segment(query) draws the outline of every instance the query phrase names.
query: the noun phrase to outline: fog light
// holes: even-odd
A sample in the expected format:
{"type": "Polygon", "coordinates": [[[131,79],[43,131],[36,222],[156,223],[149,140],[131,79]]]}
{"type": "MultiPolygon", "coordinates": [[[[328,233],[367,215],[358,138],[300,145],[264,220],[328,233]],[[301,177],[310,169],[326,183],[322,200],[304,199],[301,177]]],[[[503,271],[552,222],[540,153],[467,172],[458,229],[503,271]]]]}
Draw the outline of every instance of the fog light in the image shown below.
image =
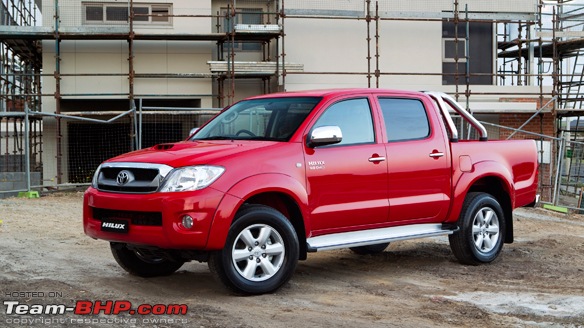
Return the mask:
{"type": "Polygon", "coordinates": [[[188,215],[184,215],[182,218],[182,226],[186,228],[187,229],[191,229],[193,226],[194,222],[192,217],[188,215]]]}

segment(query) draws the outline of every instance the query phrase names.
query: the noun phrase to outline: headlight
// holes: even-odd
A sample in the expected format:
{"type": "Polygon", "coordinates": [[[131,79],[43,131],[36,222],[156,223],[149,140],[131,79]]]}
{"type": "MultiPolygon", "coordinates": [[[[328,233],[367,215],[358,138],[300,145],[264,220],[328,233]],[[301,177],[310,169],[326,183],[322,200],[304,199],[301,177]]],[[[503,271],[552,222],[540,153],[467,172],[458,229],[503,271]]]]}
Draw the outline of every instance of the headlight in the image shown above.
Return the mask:
{"type": "Polygon", "coordinates": [[[202,189],[208,186],[216,180],[225,170],[223,167],[215,166],[191,166],[187,167],[183,167],[172,170],[166,178],[160,190],[162,192],[167,192],[190,191],[202,189]]]}
{"type": "Polygon", "coordinates": [[[92,184],[91,182],[92,187],[97,189],[99,173],[100,173],[101,165],[99,165],[94,174],[92,180],[92,184]]]}

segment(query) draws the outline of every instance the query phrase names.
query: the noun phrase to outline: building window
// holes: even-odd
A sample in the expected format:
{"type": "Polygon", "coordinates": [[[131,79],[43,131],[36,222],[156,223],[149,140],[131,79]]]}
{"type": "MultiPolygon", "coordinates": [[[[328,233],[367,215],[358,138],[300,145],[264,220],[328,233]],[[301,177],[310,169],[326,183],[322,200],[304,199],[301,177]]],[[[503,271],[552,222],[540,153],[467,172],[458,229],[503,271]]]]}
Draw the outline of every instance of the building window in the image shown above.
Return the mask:
{"type": "Polygon", "coordinates": [[[102,22],[104,17],[103,8],[103,6],[98,6],[90,5],[92,6],[87,5],[86,7],[85,5],[85,20],[88,21],[97,21],[102,22]]]}
{"type": "Polygon", "coordinates": [[[152,22],[157,22],[168,23],[170,19],[169,14],[170,16],[170,7],[166,5],[158,6],[159,5],[154,5],[150,7],[151,13],[152,16],[150,17],[152,22]]]}
{"type": "Polygon", "coordinates": [[[466,39],[460,39],[459,38],[457,42],[456,39],[444,38],[443,41],[443,62],[466,62],[467,55],[466,52],[466,39]]]}
{"type": "Polygon", "coordinates": [[[110,6],[104,6],[106,13],[105,20],[109,22],[126,22],[128,19],[128,8],[126,7],[110,6]]]}
{"type": "MultiPolygon", "coordinates": [[[[239,24],[263,24],[263,10],[260,8],[240,8],[234,17],[231,17],[227,8],[222,8],[222,14],[224,15],[222,31],[226,33],[232,32],[232,27],[233,27],[239,24]],[[233,22],[229,21],[233,18],[233,22]]],[[[241,51],[261,51],[261,43],[257,42],[235,42],[234,46],[234,50],[241,51]]],[[[229,50],[231,46],[230,41],[225,44],[225,49],[229,50]]]]}
{"type": "MultiPolygon", "coordinates": [[[[83,21],[84,25],[99,25],[124,24],[129,23],[129,12],[130,8],[127,4],[109,3],[83,3],[84,20],[83,21]]],[[[170,25],[172,22],[171,17],[172,13],[170,4],[147,4],[135,3],[133,7],[134,15],[134,22],[138,24],[170,25]]]]}
{"type": "Polygon", "coordinates": [[[150,14],[149,9],[148,7],[136,7],[135,5],[134,10],[134,21],[137,22],[147,22],[149,21],[149,17],[147,16],[150,14]]]}
{"type": "Polygon", "coordinates": [[[442,81],[442,85],[452,85],[456,84],[463,85],[467,82],[467,69],[468,71],[468,83],[476,85],[491,85],[494,83],[493,76],[494,71],[493,67],[494,53],[493,45],[494,39],[493,24],[489,22],[469,22],[468,29],[465,22],[456,24],[452,22],[443,22],[442,27],[442,70],[444,74],[442,81]]]}

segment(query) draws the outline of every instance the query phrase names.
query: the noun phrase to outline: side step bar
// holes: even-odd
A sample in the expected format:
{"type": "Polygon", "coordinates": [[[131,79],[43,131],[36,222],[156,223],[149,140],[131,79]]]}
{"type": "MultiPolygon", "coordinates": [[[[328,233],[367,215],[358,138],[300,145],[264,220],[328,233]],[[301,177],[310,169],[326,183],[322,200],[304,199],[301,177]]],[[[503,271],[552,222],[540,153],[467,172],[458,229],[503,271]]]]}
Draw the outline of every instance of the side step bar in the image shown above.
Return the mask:
{"type": "Polygon", "coordinates": [[[309,252],[363,246],[411,239],[422,238],[444,235],[449,235],[458,230],[458,227],[452,225],[434,224],[420,224],[413,225],[374,229],[331,234],[315,237],[307,238],[307,249],[309,252]]]}

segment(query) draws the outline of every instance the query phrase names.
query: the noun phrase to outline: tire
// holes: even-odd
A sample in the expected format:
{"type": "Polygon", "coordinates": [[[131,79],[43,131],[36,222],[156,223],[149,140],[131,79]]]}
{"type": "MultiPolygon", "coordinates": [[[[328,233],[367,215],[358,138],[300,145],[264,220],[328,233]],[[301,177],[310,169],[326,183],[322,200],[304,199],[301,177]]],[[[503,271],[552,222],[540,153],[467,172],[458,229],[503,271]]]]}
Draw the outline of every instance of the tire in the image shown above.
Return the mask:
{"type": "Polygon", "coordinates": [[[387,242],[389,243],[384,243],[368,245],[356,247],[351,247],[350,250],[357,254],[361,255],[376,254],[383,252],[389,245],[391,243],[387,242]]]}
{"type": "Polygon", "coordinates": [[[157,257],[151,254],[147,254],[138,250],[129,249],[126,244],[111,242],[110,246],[113,256],[117,263],[125,270],[129,273],[136,276],[145,277],[167,276],[178,270],[184,263],[184,261],[175,261],[167,259],[163,257],[157,257]]]}
{"type": "Polygon", "coordinates": [[[489,263],[495,260],[501,252],[504,243],[505,229],[505,219],[502,208],[496,199],[489,194],[480,192],[472,192],[466,196],[458,222],[459,230],[449,236],[449,240],[451,248],[456,258],[463,264],[476,265],[484,263],[489,263]]]}
{"type": "Polygon", "coordinates": [[[246,207],[238,213],[228,233],[227,239],[223,250],[215,252],[210,256],[208,264],[211,271],[218,280],[229,289],[240,294],[256,295],[273,292],[289,280],[294,272],[298,261],[299,253],[299,244],[297,235],[292,225],[285,216],[273,208],[261,205],[252,205],[246,207]]]}

